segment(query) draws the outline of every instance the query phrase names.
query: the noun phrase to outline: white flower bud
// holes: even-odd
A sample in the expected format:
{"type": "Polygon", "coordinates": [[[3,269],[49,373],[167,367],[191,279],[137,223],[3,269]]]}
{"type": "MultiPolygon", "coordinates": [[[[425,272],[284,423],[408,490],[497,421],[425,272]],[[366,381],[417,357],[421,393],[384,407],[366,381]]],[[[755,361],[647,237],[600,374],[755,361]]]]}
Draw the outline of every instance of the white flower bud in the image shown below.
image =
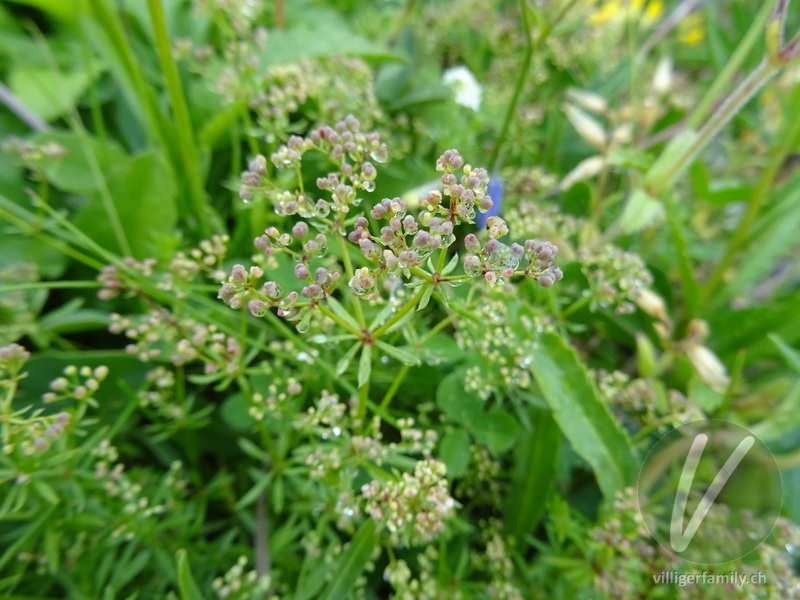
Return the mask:
{"type": "Polygon", "coordinates": [[[725,393],[730,383],[730,379],[724,366],[715,354],[705,346],[692,343],[687,348],[686,353],[701,380],[711,388],[720,393],[725,393]]]}
{"type": "Polygon", "coordinates": [[[581,137],[589,143],[597,148],[602,149],[607,145],[607,134],[604,128],[592,117],[582,110],[570,104],[565,104],[562,109],[565,114],[581,137]]]}
{"type": "Polygon", "coordinates": [[[653,92],[658,95],[664,95],[671,89],[673,80],[673,63],[671,57],[664,57],[659,62],[657,66],[653,77],[652,86],[653,92]]]}
{"type": "Polygon", "coordinates": [[[644,288],[637,292],[633,299],[640,309],[649,315],[658,319],[663,322],[668,323],[670,318],[667,315],[665,304],[661,297],[648,289],[644,288]]]}
{"type": "Polygon", "coordinates": [[[563,191],[567,190],[577,183],[595,176],[601,171],[605,163],[603,157],[599,156],[593,156],[582,161],[571,171],[566,175],[559,185],[559,189],[563,191]]]}
{"type": "Polygon", "coordinates": [[[568,99],[588,111],[598,114],[604,114],[607,110],[608,106],[606,100],[596,93],[589,91],[571,87],[567,89],[566,94],[568,99]]]}

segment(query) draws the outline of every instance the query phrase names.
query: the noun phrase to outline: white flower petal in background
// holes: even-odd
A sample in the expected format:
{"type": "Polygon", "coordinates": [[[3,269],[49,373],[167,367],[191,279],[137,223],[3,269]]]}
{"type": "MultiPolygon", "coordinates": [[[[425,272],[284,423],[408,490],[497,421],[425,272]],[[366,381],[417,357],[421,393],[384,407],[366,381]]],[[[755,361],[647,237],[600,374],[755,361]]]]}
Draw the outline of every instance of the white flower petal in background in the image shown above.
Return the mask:
{"type": "Polygon", "coordinates": [[[477,112],[480,108],[483,89],[472,72],[464,65],[446,69],[443,74],[443,83],[453,89],[455,93],[455,99],[458,104],[470,108],[477,112]]]}

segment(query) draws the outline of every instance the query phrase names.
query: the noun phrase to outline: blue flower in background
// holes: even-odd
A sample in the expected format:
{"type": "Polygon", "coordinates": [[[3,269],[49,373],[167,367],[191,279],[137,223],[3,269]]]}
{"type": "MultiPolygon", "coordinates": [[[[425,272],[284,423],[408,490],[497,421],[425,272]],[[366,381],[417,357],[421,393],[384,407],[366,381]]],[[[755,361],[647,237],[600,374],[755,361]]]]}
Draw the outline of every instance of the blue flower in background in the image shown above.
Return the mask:
{"type": "Polygon", "coordinates": [[[479,231],[486,228],[487,219],[492,216],[500,216],[504,185],[500,176],[498,173],[493,173],[488,184],[488,192],[493,201],[493,207],[485,213],[477,212],[476,226],[479,231]]]}

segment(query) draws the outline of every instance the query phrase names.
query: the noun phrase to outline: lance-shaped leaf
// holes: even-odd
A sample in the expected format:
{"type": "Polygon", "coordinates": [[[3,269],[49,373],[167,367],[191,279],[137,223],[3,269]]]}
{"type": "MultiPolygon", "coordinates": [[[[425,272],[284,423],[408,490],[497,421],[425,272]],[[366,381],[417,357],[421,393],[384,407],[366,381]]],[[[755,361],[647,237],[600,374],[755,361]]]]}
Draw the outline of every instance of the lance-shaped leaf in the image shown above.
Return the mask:
{"type": "Polygon", "coordinates": [[[575,352],[559,335],[552,333],[542,335],[537,349],[534,353],[531,370],[545,399],[552,409],[554,418],[561,430],[576,452],[592,467],[603,495],[609,499],[619,490],[633,483],[639,466],[635,457],[629,440],[600,399],[597,392],[575,352]]]}

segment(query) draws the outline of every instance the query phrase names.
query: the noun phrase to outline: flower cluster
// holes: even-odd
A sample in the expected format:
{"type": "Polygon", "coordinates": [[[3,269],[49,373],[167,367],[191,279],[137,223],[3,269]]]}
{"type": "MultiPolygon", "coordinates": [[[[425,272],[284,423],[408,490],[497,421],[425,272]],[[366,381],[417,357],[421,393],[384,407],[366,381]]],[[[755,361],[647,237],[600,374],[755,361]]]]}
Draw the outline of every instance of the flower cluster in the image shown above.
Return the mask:
{"type": "Polygon", "coordinates": [[[103,440],[90,452],[95,460],[94,469],[94,481],[100,485],[106,497],[115,500],[119,507],[118,516],[115,522],[116,526],[111,536],[133,541],[139,531],[148,527],[150,519],[167,514],[169,510],[174,509],[186,492],[186,483],[180,476],[184,465],[179,461],[173,461],[165,474],[156,483],[157,490],[146,490],[146,482],[138,482],[133,479],[119,459],[118,450],[107,440],[103,440]]]}
{"type": "Polygon", "coordinates": [[[218,326],[201,324],[191,319],[177,320],[174,315],[164,310],[154,310],[135,319],[124,317],[114,312],[111,316],[110,332],[117,334],[122,333],[135,342],[126,346],[126,351],[139,357],[144,362],[167,357],[176,366],[183,365],[195,360],[203,360],[206,374],[221,371],[231,373],[237,369],[237,359],[241,353],[238,341],[233,337],[218,331],[218,326]]]}
{"type": "Polygon", "coordinates": [[[303,218],[315,217],[325,220],[331,212],[346,213],[361,202],[358,190],[370,192],[375,189],[376,168],[373,163],[384,163],[388,158],[388,151],[377,132],[362,132],[359,120],[349,115],[332,127],[325,125],[313,130],[305,137],[293,135],[269,157],[275,168],[299,168],[304,154],[313,150],[324,154],[338,167],[338,172],[317,179],[317,187],[330,199],[320,198],[314,200],[302,189],[291,192],[278,189],[265,177],[268,173],[267,160],[262,154],[255,157],[241,176],[240,197],[247,202],[259,193],[266,195],[274,202],[276,213],[286,216],[295,214],[303,218]]]}
{"type": "Polygon", "coordinates": [[[362,494],[367,501],[366,512],[374,519],[384,524],[390,533],[390,537],[394,545],[402,544],[408,546],[430,543],[444,530],[445,521],[453,516],[457,504],[449,494],[444,463],[434,460],[422,460],[416,464],[413,475],[405,472],[398,481],[391,480],[383,483],[376,480],[364,485],[361,490],[362,494]]]}
{"type": "Polygon", "coordinates": [[[504,298],[487,301],[474,309],[475,320],[465,319],[459,322],[456,333],[456,339],[463,348],[477,351],[482,358],[481,365],[470,366],[465,373],[465,388],[476,393],[483,399],[487,399],[494,393],[501,393],[510,388],[527,389],[531,383],[530,364],[535,345],[536,333],[550,326],[549,320],[530,311],[521,309],[520,304],[504,298]]]}
{"type": "MultiPolygon", "coordinates": [[[[39,306],[44,300],[44,296],[40,292],[21,289],[0,293],[0,310],[5,315],[0,324],[0,345],[10,343],[23,337],[35,326],[39,306]]],[[[32,283],[40,280],[40,270],[37,264],[24,262],[16,262],[0,267],[0,280],[9,284],[16,283],[32,283]]]]}
{"type": "MultiPolygon", "coordinates": [[[[159,275],[158,287],[163,290],[173,292],[178,298],[185,298],[189,291],[189,284],[193,282],[199,274],[204,273],[212,280],[218,281],[226,275],[221,266],[228,249],[229,235],[213,235],[210,240],[203,240],[195,247],[186,252],[178,251],[167,266],[159,275]]],[[[101,270],[96,279],[102,284],[102,288],[98,293],[99,298],[107,301],[117,297],[123,292],[137,291],[138,287],[132,275],[140,275],[145,278],[151,278],[155,273],[159,262],[152,258],[146,258],[140,261],[126,256],[122,261],[122,266],[108,265],[101,270]]]]}
{"type": "Polygon", "coordinates": [[[12,380],[17,376],[21,368],[30,357],[30,353],[22,346],[16,343],[13,343],[0,347],[0,378],[12,380]]]}
{"type": "Polygon", "coordinates": [[[83,366],[79,370],[75,365],[70,365],[63,370],[64,376],[53,380],[50,384],[50,392],[45,393],[42,398],[45,403],[49,403],[69,398],[74,398],[80,401],[89,401],[93,395],[99,388],[100,383],[107,378],[109,371],[108,367],[102,365],[93,369],[87,366],[83,366]]]}
{"type": "Polygon", "coordinates": [[[268,575],[259,576],[255,570],[246,571],[247,561],[246,556],[240,556],[235,565],[228,570],[223,577],[217,578],[211,583],[219,598],[229,600],[274,600],[278,597],[269,595],[271,581],[268,575]]]}
{"type": "Polygon", "coordinates": [[[587,277],[592,294],[592,304],[602,308],[614,307],[617,314],[633,313],[635,306],[631,301],[635,301],[641,290],[646,288],[652,284],[653,278],[638,254],[624,251],[614,246],[607,246],[600,251],[581,250],[580,256],[584,272],[587,277]]]}
{"type": "Polygon", "coordinates": [[[7,426],[7,438],[4,442],[3,453],[9,455],[18,451],[25,457],[47,452],[51,447],[64,433],[66,428],[70,426],[72,415],[68,412],[63,411],[53,415],[43,415],[38,411],[25,418],[14,418],[7,426]]]}
{"type": "Polygon", "coordinates": [[[29,140],[24,140],[14,136],[10,136],[3,141],[2,150],[7,153],[12,154],[18,157],[22,163],[31,168],[35,169],[46,162],[62,159],[67,154],[67,150],[62,146],[56,142],[50,141],[39,143],[29,140]]]}
{"type": "Polygon", "coordinates": [[[652,379],[646,378],[633,378],[620,371],[607,372],[601,369],[590,373],[595,377],[602,398],[614,411],[618,419],[622,424],[635,427],[652,426],[676,426],[705,418],[702,410],[696,403],[678,392],[671,390],[662,399],[652,379]]]}
{"type": "Polygon", "coordinates": [[[524,246],[514,243],[509,247],[498,240],[509,232],[504,220],[499,217],[489,217],[487,220],[488,240],[482,247],[474,234],[469,234],[464,238],[467,251],[463,262],[465,274],[475,277],[483,275],[490,285],[504,285],[506,280],[516,274],[521,261],[525,260],[526,266],[522,274],[533,277],[543,287],[549,287],[562,278],[563,273],[554,260],[559,248],[549,242],[541,242],[537,240],[527,240],[524,246]]]}
{"type": "Polygon", "coordinates": [[[395,593],[392,597],[398,600],[415,600],[423,598],[439,598],[453,600],[462,600],[463,596],[460,592],[449,589],[445,589],[436,576],[436,568],[439,558],[438,549],[433,545],[429,545],[415,558],[418,564],[416,570],[419,577],[415,577],[409,564],[404,559],[391,560],[384,570],[384,578],[393,588],[395,593]]]}
{"type": "MultiPolygon", "coordinates": [[[[126,273],[118,265],[106,265],[100,272],[97,277],[98,282],[102,284],[102,288],[98,293],[98,297],[102,300],[110,300],[118,296],[121,292],[135,289],[130,283],[126,273]]],[[[146,277],[151,277],[158,262],[154,258],[147,258],[139,261],[131,257],[125,257],[123,260],[124,265],[129,269],[137,272],[146,277]]]]}
{"type": "Polygon", "coordinates": [[[268,415],[285,407],[288,399],[298,396],[303,390],[303,386],[293,377],[289,377],[287,381],[283,382],[278,378],[273,378],[272,382],[267,388],[266,395],[258,391],[252,395],[248,412],[249,416],[256,421],[264,421],[268,415]]]}

